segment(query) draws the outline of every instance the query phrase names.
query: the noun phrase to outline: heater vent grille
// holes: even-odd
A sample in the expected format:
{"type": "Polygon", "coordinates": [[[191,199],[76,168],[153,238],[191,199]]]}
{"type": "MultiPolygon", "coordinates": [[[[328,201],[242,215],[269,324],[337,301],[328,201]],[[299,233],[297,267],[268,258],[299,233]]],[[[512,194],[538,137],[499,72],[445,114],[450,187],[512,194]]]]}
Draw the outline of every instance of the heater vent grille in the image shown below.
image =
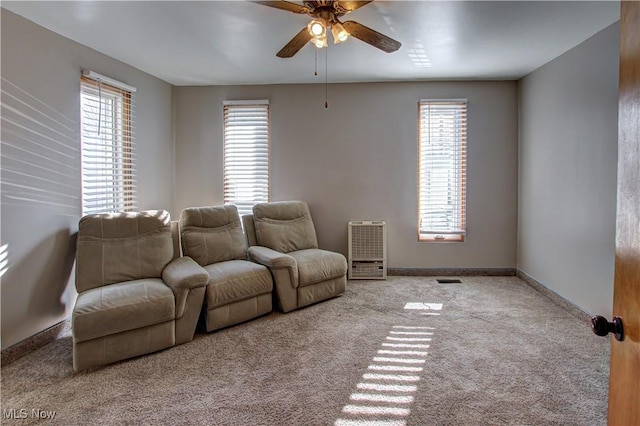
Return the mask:
{"type": "Polygon", "coordinates": [[[387,272],[386,245],[386,223],[383,221],[351,221],[348,225],[349,230],[348,234],[349,240],[349,279],[386,279],[387,272]]]}

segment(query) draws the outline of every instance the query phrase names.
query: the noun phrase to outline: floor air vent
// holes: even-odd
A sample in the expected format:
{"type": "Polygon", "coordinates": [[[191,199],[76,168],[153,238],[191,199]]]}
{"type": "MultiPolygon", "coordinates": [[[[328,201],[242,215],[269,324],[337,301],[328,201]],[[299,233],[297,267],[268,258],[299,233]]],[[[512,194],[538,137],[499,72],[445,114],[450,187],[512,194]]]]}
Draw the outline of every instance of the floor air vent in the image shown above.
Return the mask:
{"type": "Polygon", "coordinates": [[[437,279],[437,282],[443,284],[457,283],[461,283],[461,280],[459,279],[437,279]]]}
{"type": "Polygon", "coordinates": [[[350,221],[348,225],[348,240],[349,244],[348,251],[348,275],[349,279],[386,279],[387,273],[386,244],[386,223],[383,221],[350,221]]]}

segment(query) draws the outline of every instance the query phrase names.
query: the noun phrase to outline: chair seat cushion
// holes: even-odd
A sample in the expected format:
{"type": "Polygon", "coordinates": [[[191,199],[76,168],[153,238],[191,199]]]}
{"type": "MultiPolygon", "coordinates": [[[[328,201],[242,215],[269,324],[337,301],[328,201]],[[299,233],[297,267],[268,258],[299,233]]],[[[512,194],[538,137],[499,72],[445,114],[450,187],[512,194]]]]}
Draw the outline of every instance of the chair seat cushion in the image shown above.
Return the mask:
{"type": "Polygon", "coordinates": [[[299,276],[299,287],[303,287],[343,276],[347,273],[347,263],[345,258],[342,254],[320,249],[307,249],[288,253],[291,256],[295,258],[297,263],[299,276]]]}
{"type": "Polygon", "coordinates": [[[124,282],[91,289],[79,294],[77,299],[72,318],[73,339],[77,342],[85,341],[113,334],[174,320],[175,316],[175,301],[173,292],[161,279],[152,278],[124,282]]]}
{"type": "Polygon", "coordinates": [[[251,262],[243,260],[232,260],[208,265],[204,267],[209,273],[210,279],[207,285],[206,296],[207,305],[209,309],[255,297],[264,294],[271,293],[273,286],[272,275],[267,267],[251,262]]]}

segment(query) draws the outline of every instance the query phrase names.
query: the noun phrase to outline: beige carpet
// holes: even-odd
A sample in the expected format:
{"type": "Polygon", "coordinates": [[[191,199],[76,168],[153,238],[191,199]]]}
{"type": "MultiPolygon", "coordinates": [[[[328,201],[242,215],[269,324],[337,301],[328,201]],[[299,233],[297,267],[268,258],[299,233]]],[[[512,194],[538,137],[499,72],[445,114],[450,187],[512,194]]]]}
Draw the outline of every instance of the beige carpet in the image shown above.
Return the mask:
{"type": "Polygon", "coordinates": [[[3,424],[38,424],[32,410],[55,411],[55,417],[45,424],[78,425],[94,424],[317,425],[606,425],[609,340],[593,335],[588,324],[564,310],[515,277],[462,277],[462,284],[439,284],[431,277],[391,277],[386,281],[351,281],[345,295],[289,314],[274,313],[253,321],[211,334],[198,333],[194,342],[78,375],[72,372],[71,337],[65,336],[1,369],[3,424]],[[27,413],[26,419],[10,420],[11,413],[27,413]]]}

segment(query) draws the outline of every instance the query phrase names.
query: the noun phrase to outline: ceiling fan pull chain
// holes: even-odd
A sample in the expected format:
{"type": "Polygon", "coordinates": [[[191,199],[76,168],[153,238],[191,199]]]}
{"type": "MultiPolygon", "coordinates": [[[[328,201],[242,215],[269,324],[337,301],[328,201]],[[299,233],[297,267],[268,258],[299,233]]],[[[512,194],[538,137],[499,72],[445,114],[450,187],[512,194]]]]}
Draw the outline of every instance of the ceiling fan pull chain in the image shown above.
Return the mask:
{"type": "Polygon", "coordinates": [[[329,108],[328,107],[328,56],[328,49],[329,51],[328,44],[325,50],[325,109],[329,108]]]}
{"type": "Polygon", "coordinates": [[[316,76],[318,75],[317,68],[317,50],[319,49],[314,49],[314,61],[315,59],[314,68],[314,75],[316,76]]]}

